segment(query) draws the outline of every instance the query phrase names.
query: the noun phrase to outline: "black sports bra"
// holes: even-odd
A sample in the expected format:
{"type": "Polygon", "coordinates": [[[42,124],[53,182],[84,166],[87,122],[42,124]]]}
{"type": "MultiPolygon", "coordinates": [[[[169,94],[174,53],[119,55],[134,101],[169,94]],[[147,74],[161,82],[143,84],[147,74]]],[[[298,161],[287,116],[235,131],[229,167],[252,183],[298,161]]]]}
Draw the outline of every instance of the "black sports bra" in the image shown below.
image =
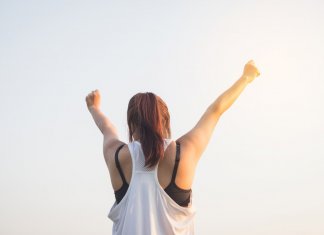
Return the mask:
{"type": "MultiPolygon", "coordinates": [[[[172,178],[170,183],[164,190],[177,204],[181,206],[186,207],[189,205],[192,191],[191,189],[182,189],[176,185],[175,180],[176,175],[180,159],[180,143],[176,141],[176,159],[172,175],[172,178]]],[[[117,204],[120,202],[128,190],[129,184],[127,183],[119,163],[118,156],[118,154],[120,150],[125,144],[121,144],[117,149],[115,153],[115,163],[123,182],[123,184],[120,189],[114,191],[117,204]]]]}

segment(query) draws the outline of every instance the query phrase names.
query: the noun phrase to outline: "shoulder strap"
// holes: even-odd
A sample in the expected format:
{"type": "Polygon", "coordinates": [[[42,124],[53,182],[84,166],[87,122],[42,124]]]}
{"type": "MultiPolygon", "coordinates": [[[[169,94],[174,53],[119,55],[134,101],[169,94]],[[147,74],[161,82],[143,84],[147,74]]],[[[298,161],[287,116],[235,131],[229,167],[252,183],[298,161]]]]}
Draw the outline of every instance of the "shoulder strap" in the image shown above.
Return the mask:
{"type": "Polygon", "coordinates": [[[173,171],[172,178],[171,182],[174,182],[175,184],[175,179],[179,163],[180,159],[180,143],[178,142],[176,142],[176,158],[174,167],[173,171]]]}
{"type": "Polygon", "coordinates": [[[164,138],[164,150],[166,150],[168,146],[169,146],[172,141],[172,139],[170,139],[166,138],[165,140],[164,138]]]}
{"type": "Polygon", "coordinates": [[[120,145],[117,149],[115,153],[115,163],[120,175],[122,179],[123,183],[127,183],[124,175],[121,168],[118,158],[118,154],[121,149],[125,144],[121,144],[123,145],[120,145]]]}

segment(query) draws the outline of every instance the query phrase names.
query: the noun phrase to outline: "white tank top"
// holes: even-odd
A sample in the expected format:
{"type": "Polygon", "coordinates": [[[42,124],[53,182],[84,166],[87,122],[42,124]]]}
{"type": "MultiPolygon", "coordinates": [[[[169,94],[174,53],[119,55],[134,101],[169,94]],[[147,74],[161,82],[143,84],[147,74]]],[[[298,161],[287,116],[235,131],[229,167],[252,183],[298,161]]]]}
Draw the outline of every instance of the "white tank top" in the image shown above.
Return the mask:
{"type": "MultiPolygon", "coordinates": [[[[112,235],[194,235],[194,219],[196,210],[192,202],[192,194],[188,207],[183,207],[177,204],[164,190],[158,182],[157,165],[151,169],[144,167],[145,160],[141,145],[139,141],[134,141],[127,144],[129,149],[132,160],[132,175],[127,192],[119,203],[115,202],[109,212],[107,217],[113,221],[112,235]]],[[[171,139],[165,139],[164,151],[171,142],[171,139]]]]}

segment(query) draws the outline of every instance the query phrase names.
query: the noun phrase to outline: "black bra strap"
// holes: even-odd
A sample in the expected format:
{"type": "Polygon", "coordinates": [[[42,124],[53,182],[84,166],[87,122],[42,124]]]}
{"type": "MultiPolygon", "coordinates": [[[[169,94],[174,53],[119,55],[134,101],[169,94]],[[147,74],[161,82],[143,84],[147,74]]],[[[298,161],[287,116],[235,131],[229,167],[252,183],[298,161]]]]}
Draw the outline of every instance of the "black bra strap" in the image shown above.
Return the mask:
{"type": "Polygon", "coordinates": [[[176,183],[175,182],[176,174],[177,172],[178,166],[180,159],[180,143],[178,142],[176,142],[176,158],[174,167],[172,177],[171,183],[172,182],[176,183]]]}
{"type": "Polygon", "coordinates": [[[120,150],[125,144],[123,144],[119,146],[115,153],[115,163],[118,170],[122,179],[123,183],[127,183],[124,175],[122,171],[121,167],[119,163],[118,156],[118,154],[120,150]]]}

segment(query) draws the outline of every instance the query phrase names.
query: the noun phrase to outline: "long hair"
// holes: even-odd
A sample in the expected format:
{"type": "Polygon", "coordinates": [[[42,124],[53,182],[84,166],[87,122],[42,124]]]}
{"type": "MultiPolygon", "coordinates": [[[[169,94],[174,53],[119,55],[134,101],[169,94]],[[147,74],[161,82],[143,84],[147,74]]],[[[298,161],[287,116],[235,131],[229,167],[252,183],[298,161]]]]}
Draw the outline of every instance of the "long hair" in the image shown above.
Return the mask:
{"type": "Polygon", "coordinates": [[[133,135],[136,129],[140,137],[141,144],[145,158],[145,166],[149,168],[154,166],[158,164],[159,160],[164,157],[164,142],[163,138],[171,138],[170,121],[170,117],[169,112],[167,106],[163,100],[158,96],[151,92],[146,92],[144,93],[138,93],[131,98],[128,105],[127,116],[127,120],[129,131],[129,142],[133,141],[133,135]]]}

